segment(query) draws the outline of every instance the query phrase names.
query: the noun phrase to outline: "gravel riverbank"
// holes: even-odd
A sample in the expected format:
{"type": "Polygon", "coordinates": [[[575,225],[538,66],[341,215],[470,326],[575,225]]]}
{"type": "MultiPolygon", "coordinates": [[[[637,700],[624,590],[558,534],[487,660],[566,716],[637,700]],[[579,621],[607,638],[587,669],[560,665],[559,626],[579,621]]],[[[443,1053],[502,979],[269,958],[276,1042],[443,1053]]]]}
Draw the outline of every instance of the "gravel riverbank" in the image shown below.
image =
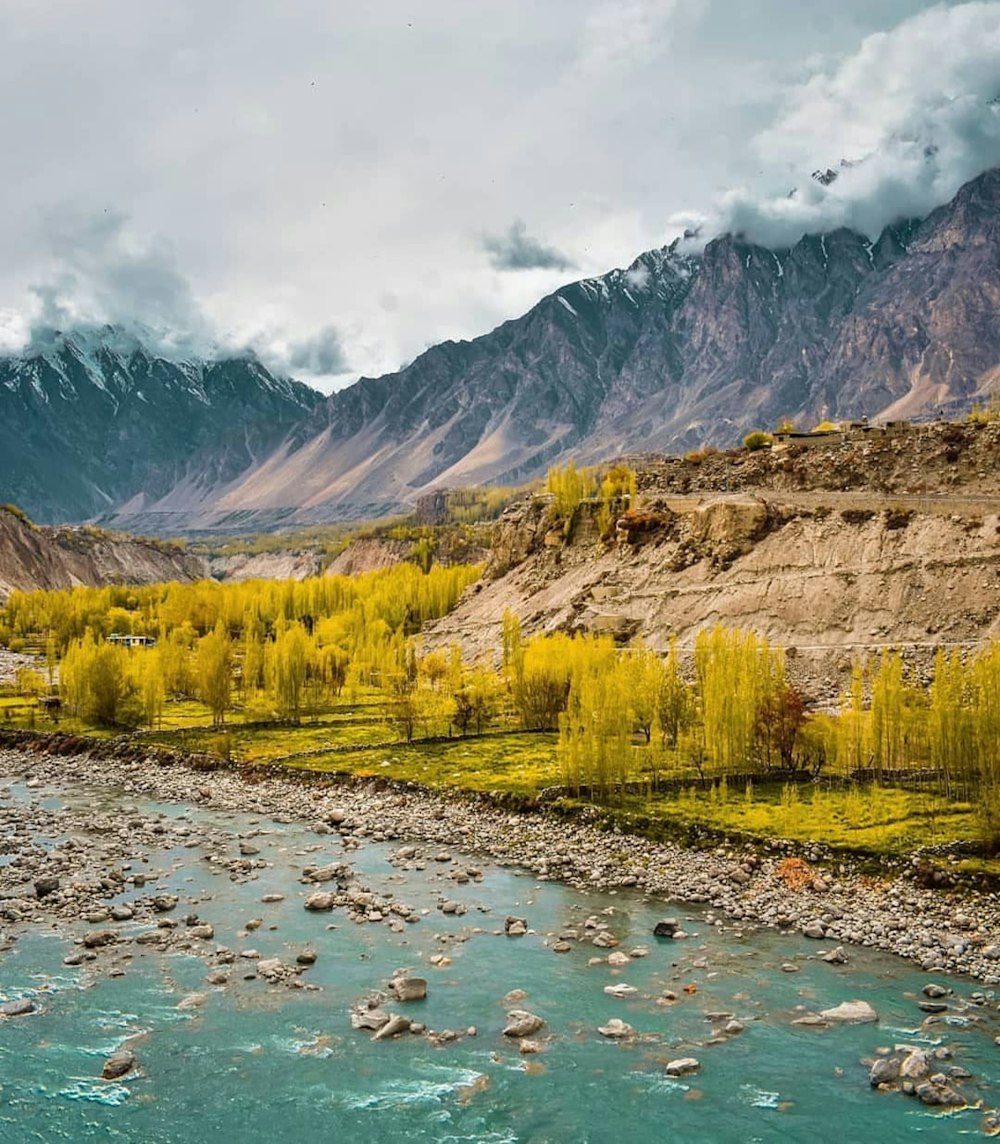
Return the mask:
{"type": "MultiPolygon", "coordinates": [[[[515,813],[481,802],[366,784],[334,785],[270,776],[251,783],[232,771],[204,772],[182,763],[163,765],[75,755],[57,757],[9,750],[0,752],[0,796],[0,922],[10,936],[36,922],[79,919],[94,926],[94,945],[116,943],[116,923],[148,921],[168,938],[173,927],[163,919],[177,903],[163,902],[145,884],[153,878],[135,857],[142,848],[198,847],[236,878],[253,877],[258,854],[251,840],[221,829],[209,833],[185,820],[139,812],[134,800],[146,798],[308,823],[319,836],[338,834],[349,850],[368,840],[428,844],[434,851],[399,849],[394,861],[404,870],[408,863],[435,862],[457,884],[476,876],[469,857],[522,867],[541,878],[558,878],[577,888],[623,889],[670,903],[706,903],[719,924],[776,927],[816,938],[818,952],[845,942],[871,946],[910,958],[928,971],[965,973],[989,985],[1000,985],[1000,898],[996,893],[927,890],[904,878],[876,880],[845,865],[807,867],[796,879],[779,876],[780,856],[769,859],[737,846],[698,852],[627,835],[605,833],[583,823],[544,814],[515,813]],[[107,788],[114,810],[46,809],[38,800],[12,800],[9,783],[26,783],[30,792],[45,788],[107,788]],[[131,891],[129,904],[107,905],[125,891],[131,891]],[[41,846],[37,838],[62,838],[57,845],[41,846]]],[[[391,910],[355,888],[335,900],[363,919],[401,925],[410,920],[403,905],[391,910]]],[[[208,952],[212,929],[193,920],[181,932],[187,942],[208,952]]]]}

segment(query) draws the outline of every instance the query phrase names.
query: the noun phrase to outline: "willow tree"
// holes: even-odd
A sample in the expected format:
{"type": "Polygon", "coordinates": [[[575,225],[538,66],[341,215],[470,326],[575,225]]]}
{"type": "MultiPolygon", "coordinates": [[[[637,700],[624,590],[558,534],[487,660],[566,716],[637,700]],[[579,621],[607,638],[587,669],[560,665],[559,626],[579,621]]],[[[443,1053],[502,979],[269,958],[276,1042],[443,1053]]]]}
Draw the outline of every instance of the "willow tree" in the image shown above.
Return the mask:
{"type": "Polygon", "coordinates": [[[971,675],[957,650],[950,654],[940,648],[936,654],[933,680],[931,685],[927,727],[931,765],[937,773],[944,793],[949,797],[955,797],[960,793],[970,798],[978,777],[975,727],[971,703],[971,675]]]}
{"type": "Polygon", "coordinates": [[[591,798],[604,801],[621,794],[629,777],[631,758],[631,724],[628,703],[628,669],[619,659],[601,667],[596,657],[588,662],[579,659],[574,667],[566,708],[559,718],[560,736],[558,752],[565,783],[578,793],[585,787],[591,798]]]}
{"type": "Polygon", "coordinates": [[[279,632],[274,641],[268,644],[265,653],[265,673],[268,697],[272,703],[279,719],[297,724],[301,718],[310,642],[301,624],[293,623],[279,632]]]}
{"type": "Polygon", "coordinates": [[[697,691],[705,749],[718,770],[733,772],[753,763],[766,770],[766,758],[758,752],[758,715],[762,706],[785,682],[783,656],[755,633],[738,629],[727,630],[720,625],[709,631],[700,631],[696,639],[694,660],[697,691]]]}
{"type": "Polygon", "coordinates": [[[194,671],[197,696],[210,708],[214,727],[224,724],[226,713],[232,706],[232,675],[233,653],[231,641],[223,623],[220,619],[213,630],[199,641],[196,649],[194,671]]]}

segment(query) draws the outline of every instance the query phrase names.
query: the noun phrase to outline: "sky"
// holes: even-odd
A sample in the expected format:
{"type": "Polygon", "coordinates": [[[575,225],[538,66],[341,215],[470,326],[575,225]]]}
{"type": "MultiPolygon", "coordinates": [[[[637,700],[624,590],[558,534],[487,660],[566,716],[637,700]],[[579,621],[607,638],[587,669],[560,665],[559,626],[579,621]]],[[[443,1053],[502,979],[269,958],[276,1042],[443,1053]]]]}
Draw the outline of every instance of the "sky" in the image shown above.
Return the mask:
{"type": "Polygon", "coordinates": [[[484,333],[567,281],[607,271],[690,230],[695,244],[731,228],[771,245],[788,245],[806,231],[852,225],[873,235],[897,217],[927,213],[980,171],[1000,163],[1000,1],[928,4],[915,0],[368,0],[5,0],[0,7],[0,137],[3,141],[3,211],[0,215],[0,349],[13,352],[48,330],[105,322],[139,327],[166,352],[201,354],[253,349],[268,365],[328,390],[398,368],[435,342],[484,333]],[[825,185],[810,176],[829,168],[839,176],[825,185]]]}

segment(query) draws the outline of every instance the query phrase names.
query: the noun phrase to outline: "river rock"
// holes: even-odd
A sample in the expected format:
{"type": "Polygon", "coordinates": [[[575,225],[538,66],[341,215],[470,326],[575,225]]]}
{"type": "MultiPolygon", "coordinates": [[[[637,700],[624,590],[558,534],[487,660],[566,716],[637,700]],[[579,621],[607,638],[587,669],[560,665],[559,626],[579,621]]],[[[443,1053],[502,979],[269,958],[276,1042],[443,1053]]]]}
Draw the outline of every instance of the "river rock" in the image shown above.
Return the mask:
{"type": "Polygon", "coordinates": [[[816,940],[822,940],[826,935],[826,931],[822,922],[817,919],[809,922],[802,927],[802,932],[805,937],[816,940]]]}
{"type": "Polygon", "coordinates": [[[962,1107],[968,1103],[965,1097],[947,1083],[947,1078],[937,1075],[917,1084],[914,1090],[915,1094],[921,1102],[929,1106],[962,1107]]]}
{"type": "Polygon", "coordinates": [[[334,863],[323,867],[315,868],[308,867],[303,870],[302,882],[320,883],[344,879],[350,872],[350,868],[342,863],[334,863]]]}
{"type": "Polygon", "coordinates": [[[679,1076],[688,1075],[697,1071],[700,1069],[700,1063],[696,1058],[690,1057],[684,1057],[668,1062],[665,1070],[667,1076],[679,1076]]]}
{"type": "Polygon", "coordinates": [[[0,1016],[7,1018],[11,1018],[30,1014],[34,1012],[36,1007],[32,1000],[25,998],[5,1002],[0,1005],[0,1016]]]}
{"type": "Polygon", "coordinates": [[[899,1066],[899,1075],[901,1079],[914,1081],[922,1079],[930,1074],[931,1066],[931,1058],[921,1050],[913,1048],[901,1062],[899,1066]]]}
{"type": "Polygon", "coordinates": [[[527,930],[527,921],[523,918],[512,916],[508,916],[505,921],[504,929],[507,936],[520,936],[526,934],[527,930]]]}
{"type": "Polygon", "coordinates": [[[171,894],[161,894],[155,896],[152,903],[155,911],[160,912],[168,912],[176,908],[179,900],[178,896],[171,894]]]}
{"type": "Polygon", "coordinates": [[[137,1062],[134,1054],[128,1050],[119,1050],[111,1055],[104,1063],[101,1075],[103,1080],[114,1080],[126,1075],[133,1070],[137,1062]]]}
{"type": "Polygon", "coordinates": [[[918,1002],[918,1007],[921,1011],[932,1014],[938,1014],[947,1012],[949,1007],[947,1003],[943,1001],[925,1000],[918,1002]]]}
{"type": "Polygon", "coordinates": [[[411,1002],[423,1000],[427,997],[427,980],[421,977],[411,976],[405,976],[392,979],[387,986],[399,1002],[411,1002]]]}
{"type": "Polygon", "coordinates": [[[411,1022],[409,1018],[396,1014],[392,1014],[388,1019],[374,1035],[373,1040],[382,1040],[397,1036],[409,1030],[411,1026],[411,1022]]]}
{"type": "Polygon", "coordinates": [[[631,1036],[634,1032],[633,1028],[629,1024],[618,1018],[611,1018],[606,1025],[598,1027],[598,1032],[603,1036],[610,1039],[619,1039],[631,1036]]]}
{"type": "Polygon", "coordinates": [[[369,1008],[363,1007],[352,1009],[350,1018],[352,1028],[362,1030],[379,1030],[388,1023],[391,1015],[380,1007],[369,1008]]]}
{"type": "Polygon", "coordinates": [[[117,934],[111,930],[105,929],[101,930],[89,931],[82,936],[82,943],[86,948],[91,949],[104,947],[108,945],[113,944],[117,941],[117,934]]]}
{"type": "Polygon", "coordinates": [[[882,1085],[890,1085],[899,1080],[901,1060],[897,1057],[890,1057],[876,1059],[870,1068],[869,1079],[873,1088],[882,1085]]]}
{"type": "Polygon", "coordinates": [[[654,936],[661,938],[672,938],[679,928],[679,922],[674,918],[667,918],[661,920],[655,924],[653,932],[654,936]]]}
{"type": "Polygon", "coordinates": [[[837,1006],[821,1011],[820,1017],[827,1021],[835,1021],[847,1023],[872,1023],[878,1021],[878,1014],[868,1002],[861,1000],[853,1000],[844,1002],[837,1006]]]}
{"type": "Polygon", "coordinates": [[[309,895],[304,902],[304,908],[309,911],[319,912],[333,910],[335,903],[335,895],[327,891],[318,891],[309,895]]]}
{"type": "Polygon", "coordinates": [[[931,982],[924,985],[922,989],[923,994],[928,998],[933,999],[939,999],[947,996],[950,991],[948,988],[936,983],[931,982]]]}
{"type": "Polygon", "coordinates": [[[53,876],[44,876],[35,880],[34,885],[36,896],[41,899],[52,893],[58,891],[60,887],[60,878],[53,876]]]}
{"type": "Polygon", "coordinates": [[[287,973],[291,971],[291,968],[284,965],[280,958],[269,958],[265,959],[259,959],[257,963],[257,974],[272,983],[280,981],[287,973]]]}
{"type": "Polygon", "coordinates": [[[603,992],[608,995],[620,999],[632,996],[637,993],[636,987],[623,983],[605,986],[603,992]]]}
{"type": "Polygon", "coordinates": [[[520,1038],[529,1037],[544,1027],[545,1023],[544,1019],[526,1010],[514,1009],[507,1013],[507,1022],[503,1030],[503,1035],[512,1038],[520,1038]]]}

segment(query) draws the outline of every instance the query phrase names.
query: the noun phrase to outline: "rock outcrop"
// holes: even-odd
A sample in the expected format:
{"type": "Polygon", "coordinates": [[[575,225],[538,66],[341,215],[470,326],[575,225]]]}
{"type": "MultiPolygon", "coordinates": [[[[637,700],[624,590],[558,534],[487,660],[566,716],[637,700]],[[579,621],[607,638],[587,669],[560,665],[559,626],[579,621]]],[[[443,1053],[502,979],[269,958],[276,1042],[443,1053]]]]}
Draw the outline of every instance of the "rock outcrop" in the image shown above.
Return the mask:
{"type": "Polygon", "coordinates": [[[79,585],[142,584],[171,580],[190,581],[207,576],[204,562],[177,545],[113,534],[89,527],[69,527],[53,528],[34,525],[18,512],[0,507],[0,602],[14,589],[23,590],[66,588],[79,585]]]}

